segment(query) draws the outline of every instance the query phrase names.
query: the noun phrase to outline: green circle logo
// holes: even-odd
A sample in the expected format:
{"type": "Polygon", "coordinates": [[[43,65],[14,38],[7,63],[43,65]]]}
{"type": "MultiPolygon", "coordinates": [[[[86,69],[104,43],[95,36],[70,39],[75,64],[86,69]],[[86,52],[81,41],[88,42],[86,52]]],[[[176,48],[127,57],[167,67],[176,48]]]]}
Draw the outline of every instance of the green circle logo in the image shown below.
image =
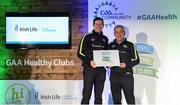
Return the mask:
{"type": "Polygon", "coordinates": [[[25,85],[18,83],[16,83],[8,87],[7,91],[6,89],[5,99],[7,104],[13,104],[11,105],[15,104],[28,105],[30,101],[31,96],[30,91],[25,85]]]}

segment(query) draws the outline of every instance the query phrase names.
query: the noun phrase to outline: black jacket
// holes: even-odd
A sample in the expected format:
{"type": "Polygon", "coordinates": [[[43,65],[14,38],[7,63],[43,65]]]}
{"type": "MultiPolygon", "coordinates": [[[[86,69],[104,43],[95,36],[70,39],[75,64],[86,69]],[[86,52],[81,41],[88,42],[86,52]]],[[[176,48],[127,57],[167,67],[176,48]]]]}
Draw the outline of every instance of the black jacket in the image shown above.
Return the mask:
{"type": "Polygon", "coordinates": [[[93,30],[91,33],[89,33],[82,37],[80,42],[79,47],[77,54],[77,55],[82,61],[82,66],[90,66],[90,61],[93,60],[93,50],[103,50],[107,49],[108,45],[108,39],[105,35],[104,36],[102,32],[100,33],[98,33],[93,30]]]}
{"type": "Polygon", "coordinates": [[[119,67],[115,67],[117,66],[111,68],[111,72],[120,72],[118,73],[125,72],[129,72],[133,73],[132,67],[136,65],[140,62],[139,57],[137,51],[136,51],[134,46],[133,43],[130,42],[125,39],[124,40],[122,43],[119,44],[115,41],[117,40],[115,40],[108,45],[108,49],[111,50],[119,50],[120,63],[126,63],[126,68],[123,69],[119,67]]]}

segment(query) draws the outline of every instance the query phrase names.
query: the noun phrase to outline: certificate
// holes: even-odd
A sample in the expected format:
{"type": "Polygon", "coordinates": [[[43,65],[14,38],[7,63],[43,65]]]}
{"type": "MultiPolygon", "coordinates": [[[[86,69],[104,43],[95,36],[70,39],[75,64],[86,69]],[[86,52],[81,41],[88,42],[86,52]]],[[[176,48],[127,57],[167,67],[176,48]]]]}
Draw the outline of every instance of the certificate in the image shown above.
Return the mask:
{"type": "Polygon", "coordinates": [[[96,64],[97,67],[110,66],[119,66],[120,65],[119,52],[118,50],[94,50],[93,53],[93,59],[96,64]]]}

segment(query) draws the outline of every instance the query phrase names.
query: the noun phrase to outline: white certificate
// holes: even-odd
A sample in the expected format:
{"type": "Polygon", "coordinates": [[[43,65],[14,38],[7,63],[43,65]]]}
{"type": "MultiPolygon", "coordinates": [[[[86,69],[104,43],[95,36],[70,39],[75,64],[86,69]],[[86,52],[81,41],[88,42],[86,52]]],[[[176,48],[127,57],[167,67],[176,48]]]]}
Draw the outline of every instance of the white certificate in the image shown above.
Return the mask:
{"type": "Polygon", "coordinates": [[[119,52],[118,50],[94,50],[93,53],[93,59],[96,64],[97,67],[110,66],[119,66],[120,65],[119,52]]]}

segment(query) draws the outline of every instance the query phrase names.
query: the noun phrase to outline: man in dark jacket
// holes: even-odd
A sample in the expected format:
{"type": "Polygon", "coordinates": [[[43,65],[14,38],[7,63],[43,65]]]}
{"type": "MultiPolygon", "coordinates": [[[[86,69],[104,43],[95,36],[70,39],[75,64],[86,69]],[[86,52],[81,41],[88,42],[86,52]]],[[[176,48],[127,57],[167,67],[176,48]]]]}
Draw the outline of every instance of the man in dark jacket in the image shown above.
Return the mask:
{"type": "Polygon", "coordinates": [[[104,67],[96,67],[96,65],[94,61],[93,60],[93,51],[96,50],[103,50],[107,49],[108,45],[108,39],[105,35],[104,37],[102,30],[104,25],[103,19],[96,17],[93,21],[93,26],[94,28],[92,32],[90,33],[89,33],[83,37],[82,38],[79,45],[78,54],[77,52],[78,57],[82,60],[83,72],[83,83],[84,85],[82,95],[83,93],[83,97],[81,103],[82,104],[89,104],[89,102],[91,95],[93,86],[94,84],[95,99],[94,103],[97,104],[102,104],[102,93],[104,88],[104,84],[106,76],[106,71],[104,67]]]}
{"type": "Polygon", "coordinates": [[[134,47],[133,43],[130,42],[126,40],[125,36],[124,38],[125,32],[124,27],[121,25],[116,25],[114,29],[115,40],[108,45],[108,49],[111,50],[119,50],[120,64],[120,66],[117,66],[111,67],[111,73],[110,78],[111,90],[113,98],[114,104],[121,104],[122,97],[121,90],[123,90],[125,97],[127,103],[130,104],[135,104],[134,89],[134,84],[133,71],[132,67],[138,64],[139,62],[139,57],[137,52],[134,47]]]}

